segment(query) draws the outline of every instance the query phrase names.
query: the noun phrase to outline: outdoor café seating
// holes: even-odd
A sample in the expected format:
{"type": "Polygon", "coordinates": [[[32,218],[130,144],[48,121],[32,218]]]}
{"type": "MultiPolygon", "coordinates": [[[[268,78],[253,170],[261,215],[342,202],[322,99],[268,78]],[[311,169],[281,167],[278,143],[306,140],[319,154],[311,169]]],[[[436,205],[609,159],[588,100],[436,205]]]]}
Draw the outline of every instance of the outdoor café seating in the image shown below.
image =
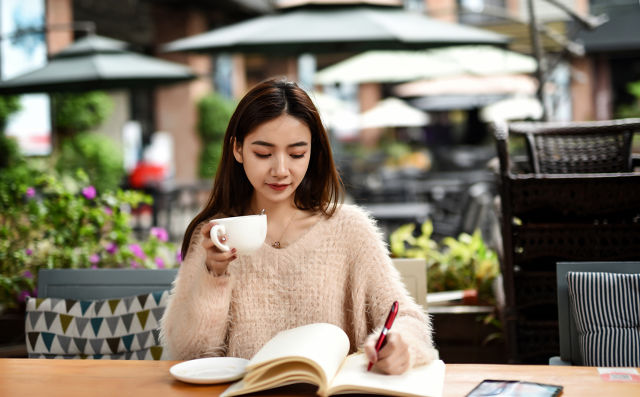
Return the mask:
{"type": "Polygon", "coordinates": [[[640,262],[635,261],[615,262],[558,262],[557,269],[558,311],[560,343],[560,355],[549,358],[549,365],[583,365],[621,367],[640,365],[639,327],[640,281],[640,262]]]}
{"type": "Polygon", "coordinates": [[[640,118],[591,122],[574,122],[564,123],[548,122],[498,124],[493,126],[500,166],[498,178],[500,198],[500,219],[502,234],[501,268],[504,279],[506,306],[503,318],[510,362],[522,363],[547,363],[549,357],[559,355],[558,315],[555,266],[557,261],[610,261],[633,260],[640,257],[640,172],[635,172],[631,147],[632,135],[640,129],[640,118]],[[519,138],[523,154],[518,154],[516,149],[519,138]]]}

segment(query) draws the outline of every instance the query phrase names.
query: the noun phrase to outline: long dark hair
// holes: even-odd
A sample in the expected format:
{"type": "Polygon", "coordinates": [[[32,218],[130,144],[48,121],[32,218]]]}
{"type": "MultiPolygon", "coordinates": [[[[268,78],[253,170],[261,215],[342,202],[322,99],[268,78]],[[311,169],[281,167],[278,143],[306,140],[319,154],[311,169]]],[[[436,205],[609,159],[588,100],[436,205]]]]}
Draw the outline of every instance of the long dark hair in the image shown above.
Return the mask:
{"type": "Polygon", "coordinates": [[[182,244],[182,257],[185,258],[193,232],[200,223],[217,215],[236,216],[243,215],[249,209],[253,188],[246,175],[242,164],[237,162],[233,154],[234,142],[242,145],[247,134],[262,124],[285,114],[292,116],[304,123],[311,131],[311,150],[309,166],[305,176],[295,192],[294,202],[299,209],[306,210],[319,211],[328,217],[332,216],[343,196],[343,187],[341,179],[335,167],[328,136],[319,116],[319,112],[306,92],[293,82],[278,78],[273,78],[264,81],[255,86],[242,98],[232,116],[225,133],[221,158],[214,181],[212,190],[205,207],[191,222],[186,230],[182,244]]]}

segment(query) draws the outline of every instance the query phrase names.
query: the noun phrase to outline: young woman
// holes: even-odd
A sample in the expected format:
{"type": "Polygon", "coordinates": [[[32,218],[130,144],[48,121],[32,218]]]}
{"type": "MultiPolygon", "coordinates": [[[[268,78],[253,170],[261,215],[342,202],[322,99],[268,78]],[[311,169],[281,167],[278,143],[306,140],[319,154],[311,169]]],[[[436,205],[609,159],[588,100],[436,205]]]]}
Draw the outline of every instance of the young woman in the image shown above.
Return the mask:
{"type": "Polygon", "coordinates": [[[430,362],[436,355],[432,345],[430,322],[421,309],[408,295],[392,262],[378,229],[368,215],[356,206],[341,204],[342,184],[334,165],[328,138],[316,108],[307,94],[294,83],[274,78],[258,84],[239,103],[229,123],[224,140],[221,159],[208,202],[187,228],[182,246],[183,262],[175,282],[171,300],[162,321],[162,340],[174,360],[223,355],[250,358],[279,331],[315,322],[328,322],[341,327],[349,336],[351,353],[361,347],[379,370],[392,374],[402,373],[412,366],[430,362]],[[266,211],[268,223],[266,242],[259,250],[249,255],[238,256],[234,250],[223,252],[214,246],[208,235],[217,218],[261,213],[262,208],[266,211]],[[398,300],[400,309],[386,344],[376,356],[374,346],[392,303],[398,300]]]}

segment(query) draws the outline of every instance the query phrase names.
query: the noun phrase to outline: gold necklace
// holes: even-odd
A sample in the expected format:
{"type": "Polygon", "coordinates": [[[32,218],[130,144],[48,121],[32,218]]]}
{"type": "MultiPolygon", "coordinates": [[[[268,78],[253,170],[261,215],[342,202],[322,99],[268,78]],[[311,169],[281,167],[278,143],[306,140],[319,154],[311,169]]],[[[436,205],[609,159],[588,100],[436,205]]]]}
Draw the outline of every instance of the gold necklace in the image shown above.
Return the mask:
{"type": "Polygon", "coordinates": [[[294,212],[289,221],[283,230],[279,238],[271,244],[273,248],[279,249],[282,248],[280,241],[293,221],[297,214],[297,212],[294,212]]]}

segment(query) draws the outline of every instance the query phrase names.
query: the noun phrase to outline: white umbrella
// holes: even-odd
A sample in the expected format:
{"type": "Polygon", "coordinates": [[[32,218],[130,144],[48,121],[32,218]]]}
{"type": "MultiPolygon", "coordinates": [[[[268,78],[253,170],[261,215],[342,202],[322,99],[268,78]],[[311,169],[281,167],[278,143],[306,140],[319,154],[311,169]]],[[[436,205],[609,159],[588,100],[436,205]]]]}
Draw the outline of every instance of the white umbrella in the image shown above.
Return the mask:
{"type": "Polygon", "coordinates": [[[429,123],[429,118],[426,113],[409,105],[400,99],[391,97],[380,102],[373,108],[361,114],[360,121],[360,128],[404,127],[418,127],[423,126],[429,123]]]}
{"type": "Polygon", "coordinates": [[[402,82],[420,79],[430,79],[448,76],[467,75],[485,76],[494,75],[533,73],[536,69],[536,62],[534,58],[493,46],[479,45],[461,45],[422,51],[370,51],[355,56],[319,71],[315,77],[315,84],[353,83],[357,84],[369,82],[402,82]]]}
{"type": "Polygon", "coordinates": [[[342,100],[330,95],[316,91],[309,93],[309,94],[314,103],[317,107],[324,125],[334,133],[339,139],[351,139],[357,136],[359,125],[358,113],[354,110],[352,105],[342,100]]]}
{"type": "Polygon", "coordinates": [[[537,87],[537,80],[530,76],[521,74],[514,75],[502,75],[482,76],[470,75],[450,76],[428,80],[423,80],[415,81],[399,85],[394,88],[394,93],[401,97],[418,97],[432,95],[465,95],[488,94],[507,94],[534,95],[537,87]]]}
{"type": "Polygon", "coordinates": [[[480,112],[480,118],[487,122],[494,122],[514,120],[522,120],[529,119],[538,120],[542,118],[543,113],[543,109],[539,100],[533,97],[512,97],[495,102],[482,108],[480,112]]]}

